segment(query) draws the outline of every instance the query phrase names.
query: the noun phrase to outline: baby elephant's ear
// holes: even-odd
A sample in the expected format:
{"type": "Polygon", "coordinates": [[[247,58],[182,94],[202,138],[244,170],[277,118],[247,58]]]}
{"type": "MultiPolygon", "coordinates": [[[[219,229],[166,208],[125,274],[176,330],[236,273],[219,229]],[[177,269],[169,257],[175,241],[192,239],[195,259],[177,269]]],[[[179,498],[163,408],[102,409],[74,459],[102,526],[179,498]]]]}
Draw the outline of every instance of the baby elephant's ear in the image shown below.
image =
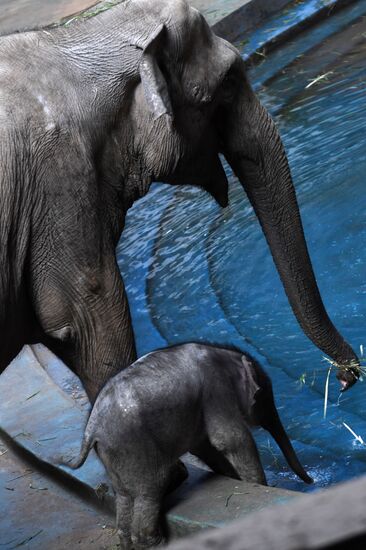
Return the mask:
{"type": "Polygon", "coordinates": [[[244,392],[246,396],[246,401],[249,411],[255,405],[256,399],[255,397],[257,393],[261,388],[260,387],[255,380],[255,368],[252,362],[243,355],[241,358],[243,365],[242,374],[243,380],[244,392]]]}
{"type": "Polygon", "coordinates": [[[172,115],[172,108],[167,83],[158,64],[157,57],[159,50],[162,51],[166,29],[164,25],[160,25],[150,37],[147,45],[145,46],[140,64],[140,75],[145,97],[150,111],[153,113],[155,120],[163,115],[172,115]]]}

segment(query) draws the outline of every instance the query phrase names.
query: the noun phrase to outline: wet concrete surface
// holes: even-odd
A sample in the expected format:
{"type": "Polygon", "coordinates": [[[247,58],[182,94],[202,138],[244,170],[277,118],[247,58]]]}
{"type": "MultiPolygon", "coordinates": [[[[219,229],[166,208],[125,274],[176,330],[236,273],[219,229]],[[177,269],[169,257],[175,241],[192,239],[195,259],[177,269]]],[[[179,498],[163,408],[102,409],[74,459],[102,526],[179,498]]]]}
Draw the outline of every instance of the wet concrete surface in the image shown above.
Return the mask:
{"type": "Polygon", "coordinates": [[[5,34],[24,29],[31,29],[40,26],[48,25],[61,19],[79,12],[97,3],[95,0],[21,0],[0,0],[0,34],[5,34]]]}
{"type": "Polygon", "coordinates": [[[52,476],[38,469],[34,463],[12,449],[8,442],[0,438],[0,548],[6,550],[19,548],[60,550],[65,548],[99,550],[117,548],[118,539],[114,527],[114,517],[97,508],[85,495],[81,498],[80,490],[76,493],[52,476]]]}
{"type": "MultiPolygon", "coordinates": [[[[95,0],[15,0],[0,0],[0,34],[8,34],[16,31],[33,29],[41,26],[45,26],[59,21],[65,18],[71,17],[79,12],[96,5],[100,3],[95,0]]],[[[189,3],[201,11],[205,16],[211,25],[230,14],[235,10],[244,5],[252,3],[254,0],[190,0],[189,3]]],[[[111,4],[118,3],[119,0],[112,0],[111,4]]]]}
{"type": "Polygon", "coordinates": [[[253,3],[253,0],[188,0],[189,3],[203,13],[211,25],[215,24],[217,22],[236,10],[240,7],[248,4],[253,3]]]}

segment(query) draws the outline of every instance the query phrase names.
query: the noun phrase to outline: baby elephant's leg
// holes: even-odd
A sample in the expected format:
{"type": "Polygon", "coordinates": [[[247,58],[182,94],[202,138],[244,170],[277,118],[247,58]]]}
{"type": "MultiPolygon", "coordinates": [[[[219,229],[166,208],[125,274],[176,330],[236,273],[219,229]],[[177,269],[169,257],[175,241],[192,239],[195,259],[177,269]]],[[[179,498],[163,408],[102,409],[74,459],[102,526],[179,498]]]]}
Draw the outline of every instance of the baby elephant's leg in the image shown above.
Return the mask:
{"type": "Polygon", "coordinates": [[[154,546],[157,546],[164,542],[160,523],[161,501],[162,495],[156,495],[152,496],[148,495],[140,496],[135,498],[134,503],[132,525],[131,536],[134,550],[140,550],[154,546]]]}
{"type": "Polygon", "coordinates": [[[188,472],[186,467],[182,461],[178,460],[171,468],[168,483],[166,492],[169,493],[173,491],[179,487],[185,480],[188,476],[188,472]]]}
{"type": "Polygon", "coordinates": [[[120,494],[116,494],[116,521],[120,543],[121,550],[132,550],[131,531],[131,527],[133,508],[133,501],[130,497],[120,494]]]}
{"type": "Polygon", "coordinates": [[[210,441],[206,438],[198,445],[190,449],[190,453],[196,456],[211,468],[215,472],[219,474],[231,477],[238,478],[238,476],[236,472],[231,464],[225,457],[221,452],[214,448],[210,441]]]}
{"type": "Polygon", "coordinates": [[[252,482],[267,485],[265,476],[255,441],[248,427],[244,423],[240,426],[235,427],[228,424],[227,429],[222,430],[217,427],[211,427],[208,431],[209,442],[206,446],[205,451],[206,459],[202,458],[210,467],[210,460],[215,465],[211,466],[216,472],[226,475],[233,476],[244,481],[252,482]]]}
{"type": "Polygon", "coordinates": [[[126,490],[126,484],[121,483],[119,472],[123,470],[123,466],[116,467],[116,465],[110,458],[114,456],[115,452],[108,447],[99,443],[97,448],[99,457],[102,461],[111,479],[116,497],[116,525],[120,541],[121,550],[128,550],[132,549],[131,534],[131,526],[133,514],[133,508],[134,502],[126,490]]]}
{"type": "Polygon", "coordinates": [[[237,440],[235,438],[229,440],[227,448],[224,447],[222,453],[232,465],[241,480],[249,482],[258,483],[263,485],[267,485],[265,474],[260,460],[258,450],[254,439],[249,429],[245,425],[242,430],[241,438],[237,440]]]}

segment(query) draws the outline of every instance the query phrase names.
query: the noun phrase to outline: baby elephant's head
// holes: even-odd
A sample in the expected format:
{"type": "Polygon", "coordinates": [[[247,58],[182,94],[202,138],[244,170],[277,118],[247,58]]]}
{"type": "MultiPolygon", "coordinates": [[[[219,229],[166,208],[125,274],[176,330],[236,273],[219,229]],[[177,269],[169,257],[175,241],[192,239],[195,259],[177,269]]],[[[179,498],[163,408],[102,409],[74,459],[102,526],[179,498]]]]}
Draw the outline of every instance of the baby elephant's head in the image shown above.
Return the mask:
{"type": "Polygon", "coordinates": [[[300,463],[279,417],[275,404],[271,380],[256,360],[248,356],[242,355],[242,361],[243,367],[241,372],[244,383],[245,401],[247,405],[247,409],[248,421],[253,425],[260,426],[268,431],[276,441],[293,471],[306,483],[311,483],[314,481],[307,474],[300,463]]]}
{"type": "Polygon", "coordinates": [[[272,388],[272,384],[270,379],[257,361],[247,354],[241,356],[242,367],[240,370],[242,381],[242,389],[244,392],[244,405],[249,423],[255,426],[260,426],[267,429],[267,422],[272,416],[274,411],[276,411],[275,406],[272,388]]]}

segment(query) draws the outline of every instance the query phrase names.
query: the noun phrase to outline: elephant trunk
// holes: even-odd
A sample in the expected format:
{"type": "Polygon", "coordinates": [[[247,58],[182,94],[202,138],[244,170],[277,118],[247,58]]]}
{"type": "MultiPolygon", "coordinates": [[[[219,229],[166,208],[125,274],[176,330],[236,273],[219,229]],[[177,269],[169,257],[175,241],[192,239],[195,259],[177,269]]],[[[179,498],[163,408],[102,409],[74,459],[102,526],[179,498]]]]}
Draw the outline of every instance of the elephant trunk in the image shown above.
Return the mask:
{"type": "Polygon", "coordinates": [[[355,383],[359,376],[359,362],[356,354],[335,328],[327,314],[318,289],[305,239],[298,206],[286,155],[277,129],[269,114],[252,92],[248,95],[247,90],[232,112],[226,115],[226,122],[224,126],[228,129],[228,134],[223,136],[224,154],[243,186],[260,222],[290,303],[300,326],[313,343],[329,356],[341,367],[338,373],[343,389],[346,389],[355,383]]]}
{"type": "Polygon", "coordinates": [[[280,448],[290,467],[304,482],[309,484],[313,483],[313,479],[307,474],[300,462],[294,450],[277,412],[275,408],[272,412],[270,421],[261,424],[263,428],[267,430],[275,440],[280,448]]]}

